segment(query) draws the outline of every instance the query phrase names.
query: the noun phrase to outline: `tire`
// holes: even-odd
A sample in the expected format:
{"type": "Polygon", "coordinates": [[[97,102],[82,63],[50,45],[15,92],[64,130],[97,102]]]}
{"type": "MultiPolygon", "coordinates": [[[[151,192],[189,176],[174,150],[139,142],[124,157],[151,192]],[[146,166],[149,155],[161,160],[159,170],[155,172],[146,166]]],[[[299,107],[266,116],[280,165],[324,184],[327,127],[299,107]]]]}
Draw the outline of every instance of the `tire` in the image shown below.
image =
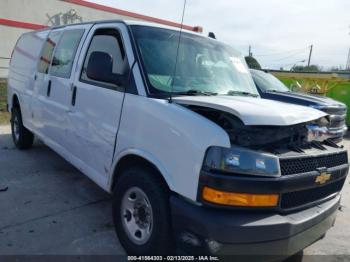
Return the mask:
{"type": "Polygon", "coordinates": [[[173,234],[171,228],[171,220],[169,206],[169,194],[168,190],[164,184],[156,175],[152,169],[137,167],[132,167],[123,171],[114,189],[112,205],[114,225],[120,242],[129,255],[165,255],[170,253],[170,248],[174,248],[173,234]]]}
{"type": "Polygon", "coordinates": [[[304,253],[303,250],[302,250],[288,258],[283,261],[284,262],[301,262],[303,261],[303,257],[304,253]]]}
{"type": "Polygon", "coordinates": [[[20,109],[18,107],[14,107],[11,112],[11,128],[13,141],[16,147],[21,150],[28,149],[33,145],[34,137],[33,133],[29,131],[26,127],[24,127],[23,123],[20,109]]]}

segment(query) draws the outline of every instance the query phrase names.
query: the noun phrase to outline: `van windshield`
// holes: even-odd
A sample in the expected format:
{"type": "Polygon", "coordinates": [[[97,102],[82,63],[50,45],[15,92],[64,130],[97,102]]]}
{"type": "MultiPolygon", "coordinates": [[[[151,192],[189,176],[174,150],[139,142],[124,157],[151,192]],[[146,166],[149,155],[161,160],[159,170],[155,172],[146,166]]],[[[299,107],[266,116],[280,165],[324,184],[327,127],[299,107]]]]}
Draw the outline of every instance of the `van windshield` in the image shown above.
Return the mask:
{"type": "Polygon", "coordinates": [[[274,92],[272,91],[281,92],[288,92],[290,91],[281,81],[271,74],[270,73],[266,73],[262,71],[255,70],[251,70],[251,73],[254,81],[261,91],[266,92],[274,92]]]}
{"type": "Polygon", "coordinates": [[[181,38],[178,54],[176,72],[175,69],[176,56],[178,44],[179,32],[172,30],[147,26],[131,25],[132,31],[137,47],[141,56],[142,63],[148,79],[149,85],[149,92],[155,94],[162,94],[172,92],[176,95],[185,94],[202,94],[246,95],[258,96],[258,93],[243,57],[236,51],[229,46],[212,39],[201,36],[183,32],[181,38]]]}

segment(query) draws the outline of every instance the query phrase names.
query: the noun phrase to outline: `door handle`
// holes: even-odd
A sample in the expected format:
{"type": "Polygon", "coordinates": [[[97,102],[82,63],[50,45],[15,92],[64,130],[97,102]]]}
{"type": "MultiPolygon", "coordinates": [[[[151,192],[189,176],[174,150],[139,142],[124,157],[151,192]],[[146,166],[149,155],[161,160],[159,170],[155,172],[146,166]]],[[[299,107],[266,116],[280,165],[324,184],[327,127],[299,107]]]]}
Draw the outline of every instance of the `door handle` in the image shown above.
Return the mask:
{"type": "Polygon", "coordinates": [[[47,95],[49,98],[51,91],[51,80],[48,81],[47,91],[47,95]]]}
{"type": "Polygon", "coordinates": [[[75,106],[76,99],[77,87],[75,86],[73,86],[72,96],[71,101],[71,105],[74,106],[75,106]]]}

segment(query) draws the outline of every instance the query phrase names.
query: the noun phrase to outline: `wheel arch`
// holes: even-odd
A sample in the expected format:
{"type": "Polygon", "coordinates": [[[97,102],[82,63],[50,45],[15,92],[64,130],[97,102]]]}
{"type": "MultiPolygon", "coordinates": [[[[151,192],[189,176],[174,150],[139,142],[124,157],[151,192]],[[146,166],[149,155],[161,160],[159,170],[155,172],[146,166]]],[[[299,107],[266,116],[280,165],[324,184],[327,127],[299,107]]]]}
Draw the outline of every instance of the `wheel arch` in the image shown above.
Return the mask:
{"type": "Polygon", "coordinates": [[[20,109],[20,103],[18,95],[15,92],[12,96],[11,103],[9,110],[11,113],[12,108],[15,108],[16,107],[20,109]]]}
{"type": "Polygon", "coordinates": [[[115,164],[112,172],[110,182],[108,188],[109,192],[113,192],[113,188],[117,183],[120,176],[125,169],[129,167],[136,166],[141,166],[153,171],[152,173],[156,176],[169,191],[171,190],[171,184],[170,180],[167,175],[164,174],[165,172],[159,168],[157,164],[153,163],[156,161],[151,160],[147,157],[143,155],[138,154],[134,152],[130,152],[125,154],[118,159],[115,164]]]}

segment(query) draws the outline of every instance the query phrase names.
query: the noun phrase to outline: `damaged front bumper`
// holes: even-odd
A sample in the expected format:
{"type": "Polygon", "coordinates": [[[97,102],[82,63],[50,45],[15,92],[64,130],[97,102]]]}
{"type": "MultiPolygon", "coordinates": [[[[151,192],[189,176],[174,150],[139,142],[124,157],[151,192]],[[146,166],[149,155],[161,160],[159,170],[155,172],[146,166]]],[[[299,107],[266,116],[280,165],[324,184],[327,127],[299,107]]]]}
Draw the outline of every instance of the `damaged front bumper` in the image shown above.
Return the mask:
{"type": "Polygon", "coordinates": [[[221,210],[194,205],[178,197],[173,196],[171,202],[173,228],[176,233],[176,238],[181,247],[192,253],[203,254],[245,256],[270,256],[287,257],[294,254],[308,246],[324,236],[327,231],[334,223],[340,200],[340,195],[326,202],[308,209],[286,215],[267,212],[255,212],[243,211],[221,210]]]}

